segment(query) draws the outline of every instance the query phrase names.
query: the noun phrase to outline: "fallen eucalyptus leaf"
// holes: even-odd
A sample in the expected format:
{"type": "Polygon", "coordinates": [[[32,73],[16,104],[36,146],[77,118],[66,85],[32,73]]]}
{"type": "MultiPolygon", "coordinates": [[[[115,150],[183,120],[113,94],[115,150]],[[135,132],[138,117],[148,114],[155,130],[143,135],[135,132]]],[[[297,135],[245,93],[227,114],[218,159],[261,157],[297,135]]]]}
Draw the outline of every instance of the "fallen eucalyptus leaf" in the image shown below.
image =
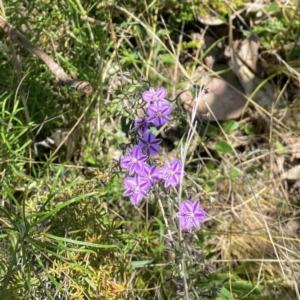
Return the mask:
{"type": "Polygon", "coordinates": [[[263,107],[270,107],[276,98],[276,92],[274,88],[270,82],[266,81],[258,76],[262,73],[258,65],[258,57],[259,43],[252,34],[244,40],[239,46],[237,42],[234,45],[235,51],[233,51],[233,55],[229,61],[229,64],[241,83],[247,96],[251,96],[254,91],[261,85],[261,86],[252,97],[254,101],[263,107]]]}
{"type": "MultiPolygon", "coordinates": [[[[201,98],[198,104],[197,111],[197,116],[199,119],[212,120],[216,119],[221,120],[235,119],[240,117],[246,103],[245,98],[228,84],[228,83],[221,79],[216,77],[210,77],[205,84],[205,89],[208,91],[201,94],[201,98]]],[[[188,91],[181,94],[180,98],[185,108],[191,113],[193,106],[195,106],[197,102],[197,99],[195,99],[190,91],[188,91]]]]}

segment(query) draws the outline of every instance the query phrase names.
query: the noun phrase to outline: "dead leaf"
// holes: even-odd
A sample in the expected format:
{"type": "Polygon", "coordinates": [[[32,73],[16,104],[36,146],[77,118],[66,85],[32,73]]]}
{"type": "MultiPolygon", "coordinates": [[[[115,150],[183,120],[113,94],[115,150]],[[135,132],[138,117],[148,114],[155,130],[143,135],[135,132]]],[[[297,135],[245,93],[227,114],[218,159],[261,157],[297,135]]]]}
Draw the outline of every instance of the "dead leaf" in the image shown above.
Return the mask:
{"type": "Polygon", "coordinates": [[[280,173],[284,172],[284,168],[285,158],[284,156],[277,156],[276,159],[277,167],[274,171],[273,169],[273,173],[277,174],[280,173]]]}
{"type": "Polygon", "coordinates": [[[287,134],[282,135],[282,137],[284,141],[287,146],[286,146],[285,150],[287,154],[292,154],[291,161],[294,161],[294,159],[299,159],[300,157],[300,138],[293,136],[291,136],[291,133],[287,133],[287,134]]]}
{"type": "MultiPolygon", "coordinates": [[[[74,129],[70,135],[67,138],[63,144],[66,148],[66,156],[67,160],[71,159],[74,153],[74,152],[78,146],[78,142],[80,141],[82,134],[82,130],[80,126],[78,126],[78,127],[74,129]]],[[[71,129],[65,128],[60,128],[62,129],[57,129],[52,135],[51,137],[54,141],[56,147],[58,147],[60,144],[65,138],[69,133],[71,129]]]]}
{"type": "Polygon", "coordinates": [[[287,222],[283,227],[284,232],[290,237],[297,237],[299,235],[298,232],[300,228],[300,222],[299,218],[297,219],[293,219],[287,222]]]}
{"type": "Polygon", "coordinates": [[[212,15],[208,15],[204,16],[198,15],[197,17],[198,21],[204,24],[204,25],[213,26],[221,25],[225,23],[223,20],[217,18],[216,16],[212,15]]]}
{"type": "MultiPolygon", "coordinates": [[[[221,79],[216,77],[210,77],[205,84],[205,88],[207,89],[207,93],[203,93],[197,108],[197,117],[201,119],[210,120],[215,120],[213,119],[222,120],[235,119],[240,117],[246,102],[243,96],[233,89],[228,83],[221,79]],[[209,112],[212,111],[213,115],[209,112]],[[208,106],[210,109],[209,111],[208,106]]],[[[180,97],[183,104],[186,109],[191,112],[194,105],[196,105],[196,99],[194,99],[192,93],[189,91],[183,93],[180,97]]]]}
{"type": "MultiPolygon", "coordinates": [[[[260,77],[261,71],[258,64],[258,56],[259,44],[253,35],[247,37],[239,46],[237,42],[234,45],[233,57],[229,60],[229,64],[241,83],[247,96],[251,96],[257,87],[265,80],[260,77]]],[[[253,97],[253,100],[260,105],[264,107],[270,107],[275,99],[276,97],[276,92],[271,83],[266,81],[259,90],[255,94],[253,97]]]]}
{"type": "Polygon", "coordinates": [[[300,179],[300,165],[298,165],[294,167],[285,172],[281,175],[281,179],[294,180],[296,180],[300,179]]]}

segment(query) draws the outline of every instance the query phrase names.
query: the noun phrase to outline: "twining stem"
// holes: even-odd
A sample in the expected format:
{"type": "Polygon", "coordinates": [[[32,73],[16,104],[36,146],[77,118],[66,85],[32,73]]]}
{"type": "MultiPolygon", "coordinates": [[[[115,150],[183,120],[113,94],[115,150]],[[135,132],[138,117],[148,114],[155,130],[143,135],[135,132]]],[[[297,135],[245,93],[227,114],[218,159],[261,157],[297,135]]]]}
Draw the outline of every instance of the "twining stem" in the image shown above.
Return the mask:
{"type": "Polygon", "coordinates": [[[22,45],[30,52],[37,56],[46,64],[49,69],[55,76],[58,83],[63,85],[68,86],[83,94],[89,95],[93,92],[93,88],[91,84],[86,81],[82,81],[68,77],[63,68],[53,61],[54,60],[37,47],[28,41],[27,38],[11,25],[0,15],[0,27],[12,40],[17,42],[22,45]]]}

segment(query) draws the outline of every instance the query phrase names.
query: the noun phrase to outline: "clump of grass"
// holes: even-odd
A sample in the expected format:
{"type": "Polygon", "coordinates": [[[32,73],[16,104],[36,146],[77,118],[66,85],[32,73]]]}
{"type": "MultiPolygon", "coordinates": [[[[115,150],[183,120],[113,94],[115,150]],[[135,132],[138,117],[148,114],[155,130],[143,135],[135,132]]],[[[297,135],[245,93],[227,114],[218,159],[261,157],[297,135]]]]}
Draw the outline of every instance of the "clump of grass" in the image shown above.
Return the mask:
{"type": "Polygon", "coordinates": [[[21,203],[13,195],[11,189],[3,184],[4,192],[3,196],[11,200],[10,204],[1,209],[5,226],[2,227],[2,242],[6,251],[2,253],[2,264],[8,264],[9,268],[3,271],[3,279],[1,289],[1,296],[6,297],[11,294],[17,295],[12,299],[17,299],[23,295],[30,297],[46,297],[50,299],[58,299],[82,297],[96,298],[97,294],[110,295],[112,288],[108,282],[117,282],[112,273],[125,271],[125,266],[118,263],[111,250],[117,247],[121,239],[117,229],[119,225],[117,221],[113,223],[104,210],[105,193],[101,192],[101,185],[99,181],[83,182],[65,184],[60,182],[59,177],[64,170],[60,168],[54,178],[53,183],[49,189],[44,179],[36,182],[40,190],[27,186],[23,194],[21,203]],[[58,183],[60,189],[55,189],[58,183]]]}

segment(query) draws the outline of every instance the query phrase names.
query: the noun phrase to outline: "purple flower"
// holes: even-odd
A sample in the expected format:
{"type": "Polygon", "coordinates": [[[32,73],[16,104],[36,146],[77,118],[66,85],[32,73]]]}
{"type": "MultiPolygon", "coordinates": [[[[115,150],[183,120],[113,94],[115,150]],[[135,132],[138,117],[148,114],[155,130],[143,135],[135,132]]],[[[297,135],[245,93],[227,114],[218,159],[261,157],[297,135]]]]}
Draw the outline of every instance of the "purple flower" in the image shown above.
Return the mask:
{"type": "Polygon", "coordinates": [[[147,156],[142,153],[142,148],[137,145],[132,148],[133,149],[128,150],[129,154],[128,156],[123,156],[121,159],[120,163],[121,167],[125,169],[129,169],[129,174],[138,173],[142,170],[143,166],[143,162],[147,159],[147,156]]]}
{"type": "Polygon", "coordinates": [[[143,168],[139,175],[147,179],[149,183],[151,186],[154,185],[155,181],[157,181],[161,179],[158,172],[157,173],[156,165],[151,166],[146,163],[144,163],[143,168]]]}
{"type": "Polygon", "coordinates": [[[133,205],[136,205],[141,202],[144,197],[148,198],[149,194],[148,196],[149,183],[147,179],[138,175],[133,176],[135,177],[126,177],[124,181],[124,182],[125,189],[124,196],[130,196],[130,200],[133,205]]]}
{"type": "Polygon", "coordinates": [[[205,211],[201,208],[199,206],[199,200],[193,202],[189,200],[186,200],[180,203],[180,210],[177,214],[177,215],[180,219],[180,225],[181,229],[185,229],[189,230],[193,228],[191,227],[196,227],[196,229],[200,229],[200,223],[204,222],[205,218],[205,211]]]}
{"type": "Polygon", "coordinates": [[[139,144],[143,150],[143,151],[147,156],[151,156],[159,154],[160,148],[159,144],[161,143],[161,139],[156,139],[155,135],[148,131],[148,132],[145,133],[143,137],[139,137],[140,144],[139,144]]]}
{"type": "Polygon", "coordinates": [[[155,126],[161,126],[170,121],[168,115],[171,114],[172,110],[172,106],[167,102],[157,102],[148,106],[147,113],[149,117],[148,120],[153,122],[155,126]]]}
{"type": "Polygon", "coordinates": [[[148,90],[150,91],[145,91],[142,95],[143,100],[147,102],[148,104],[152,104],[158,102],[167,102],[167,100],[165,98],[167,94],[167,92],[165,88],[161,87],[156,90],[156,92],[152,87],[148,90]]]}
{"type": "Polygon", "coordinates": [[[174,159],[171,163],[166,161],[166,167],[160,169],[159,172],[161,178],[165,180],[165,182],[164,186],[166,187],[170,186],[170,185],[174,187],[178,185],[180,183],[182,174],[182,162],[178,159],[174,159]]]}
{"type": "Polygon", "coordinates": [[[150,124],[147,117],[144,117],[139,119],[134,122],[134,128],[139,134],[144,135],[150,128],[150,124]]]}

